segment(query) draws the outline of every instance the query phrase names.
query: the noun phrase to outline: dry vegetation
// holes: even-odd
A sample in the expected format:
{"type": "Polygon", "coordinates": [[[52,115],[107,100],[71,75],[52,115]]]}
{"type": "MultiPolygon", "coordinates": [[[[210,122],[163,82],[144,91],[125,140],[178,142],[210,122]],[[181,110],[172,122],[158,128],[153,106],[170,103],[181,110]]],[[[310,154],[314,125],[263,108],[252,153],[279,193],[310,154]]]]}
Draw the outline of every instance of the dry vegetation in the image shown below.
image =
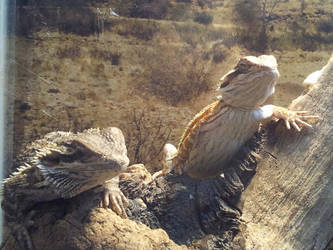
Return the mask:
{"type": "Polygon", "coordinates": [[[233,21],[239,25],[238,30],[238,35],[242,44],[249,49],[263,52],[273,50],[292,50],[300,48],[306,51],[312,51],[319,50],[324,48],[328,50],[332,49],[333,41],[333,32],[331,23],[332,19],[331,14],[333,10],[333,2],[324,0],[301,1],[283,0],[251,0],[247,1],[241,0],[236,0],[232,8],[234,15],[233,21]]]}
{"type": "Polygon", "coordinates": [[[146,62],[144,73],[141,80],[137,83],[147,91],[163,99],[167,103],[171,105],[176,105],[181,102],[186,102],[198,96],[212,87],[214,83],[212,80],[210,69],[210,62],[209,58],[205,59],[203,54],[199,52],[193,51],[189,48],[175,48],[163,45],[165,46],[155,46],[149,52],[147,56],[150,60],[146,62]]]}
{"type": "Polygon", "coordinates": [[[149,108],[145,108],[138,112],[134,108],[130,114],[130,122],[124,131],[127,142],[128,155],[132,163],[144,163],[150,170],[156,172],[159,168],[159,163],[161,159],[161,154],[164,146],[166,142],[170,139],[171,129],[170,127],[166,127],[165,123],[161,117],[155,119],[149,115],[149,108]]]}
{"type": "Polygon", "coordinates": [[[110,63],[113,65],[120,65],[121,54],[118,52],[108,51],[95,48],[90,52],[91,57],[96,58],[94,59],[100,60],[106,63],[110,63]]]}
{"type": "MultiPolygon", "coordinates": [[[[96,1],[81,8],[62,2],[59,8],[20,8],[17,20],[17,30],[19,37],[17,47],[17,58],[24,67],[18,68],[16,88],[16,115],[15,144],[18,149],[25,143],[54,130],[70,130],[75,132],[90,127],[119,126],[126,135],[131,162],[142,162],[154,169],[158,168],[161,148],[166,141],[176,144],[186,123],[190,120],[192,115],[213,99],[215,95],[212,91],[221,75],[230,69],[240,55],[261,53],[262,49],[278,57],[282,77],[278,86],[275,103],[285,105],[302,91],[301,83],[307,74],[322,67],[331,53],[326,51],[332,48],[333,37],[332,18],[333,5],[327,1],[305,1],[287,0],[281,1],[267,17],[266,30],[262,33],[259,9],[252,5],[244,5],[245,0],[229,1],[198,0],[154,1],[153,8],[142,8],[151,2],[142,0],[130,1],[113,0],[109,2],[96,1]],[[108,15],[109,6],[123,17],[117,18],[108,15]],[[140,9],[132,8],[136,4],[142,4],[140,9]],[[165,7],[158,9],[159,3],[165,7]],[[157,106],[154,111],[148,108],[157,106]]],[[[58,1],[45,1],[45,5],[54,6],[58,1]]],[[[256,0],[246,1],[251,4],[256,0]]]]}

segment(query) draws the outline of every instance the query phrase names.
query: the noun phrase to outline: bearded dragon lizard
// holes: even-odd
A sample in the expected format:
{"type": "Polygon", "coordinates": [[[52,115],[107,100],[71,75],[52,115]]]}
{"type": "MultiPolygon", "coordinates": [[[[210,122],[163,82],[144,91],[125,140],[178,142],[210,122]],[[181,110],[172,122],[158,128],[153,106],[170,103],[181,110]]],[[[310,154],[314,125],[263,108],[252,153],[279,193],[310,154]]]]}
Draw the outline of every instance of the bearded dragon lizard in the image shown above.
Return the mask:
{"type": "Polygon", "coordinates": [[[220,79],[220,86],[217,90],[221,95],[218,100],[202,109],[189,123],[180,141],[177,149],[171,144],[164,145],[164,156],[163,169],[153,175],[154,179],[169,172],[173,169],[176,173],[180,174],[185,173],[191,177],[200,179],[214,177],[221,174],[232,158],[240,149],[245,142],[251,138],[258,129],[260,123],[266,120],[274,119],[276,120],[283,119],[288,130],[294,128],[299,132],[303,126],[311,128],[309,121],[319,118],[317,116],[307,115],[307,111],[292,111],[285,108],[272,105],[260,106],[275,92],[275,86],[279,77],[279,73],[277,67],[277,62],[274,56],[270,55],[263,55],[258,57],[252,56],[242,57],[233,69],[220,79]]]}
{"type": "Polygon", "coordinates": [[[126,217],[125,208],[127,205],[127,200],[118,187],[118,175],[126,169],[129,163],[125,142],[122,132],[118,128],[112,127],[103,129],[91,129],[75,134],[68,132],[52,132],[48,134],[43,138],[34,142],[27,147],[19,159],[20,164],[16,171],[9,177],[3,181],[3,196],[2,207],[5,213],[6,225],[8,225],[17,241],[21,249],[34,249],[32,241],[28,232],[28,228],[31,223],[29,213],[34,205],[41,202],[49,201],[61,198],[67,199],[75,196],[85,191],[101,185],[104,189],[104,196],[101,202],[103,206],[112,208],[115,212],[123,217],[126,217]]]}

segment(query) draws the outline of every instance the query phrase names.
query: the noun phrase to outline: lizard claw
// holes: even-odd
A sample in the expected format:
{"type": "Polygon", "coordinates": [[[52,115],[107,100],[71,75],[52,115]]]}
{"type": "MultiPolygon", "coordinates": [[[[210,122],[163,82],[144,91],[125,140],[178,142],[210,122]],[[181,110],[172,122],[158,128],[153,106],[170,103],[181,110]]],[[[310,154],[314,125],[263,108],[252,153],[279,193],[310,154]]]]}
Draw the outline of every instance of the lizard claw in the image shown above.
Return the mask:
{"type": "Polygon", "coordinates": [[[111,194],[110,199],[111,197],[111,202],[110,204],[113,211],[114,211],[123,218],[127,218],[126,211],[127,206],[128,208],[129,203],[127,199],[121,191],[119,190],[120,191],[119,193],[115,193],[111,194]]]}
{"type": "Polygon", "coordinates": [[[127,208],[129,203],[127,199],[118,186],[118,181],[114,183],[114,179],[110,181],[105,183],[103,186],[104,187],[103,196],[100,202],[100,207],[109,208],[110,208],[117,214],[123,218],[127,218],[126,212],[126,208],[127,208]]]}
{"type": "Polygon", "coordinates": [[[303,115],[310,112],[308,111],[295,111],[289,110],[285,108],[279,107],[275,107],[274,112],[273,110],[273,115],[275,118],[284,120],[286,128],[289,130],[292,127],[296,129],[296,130],[300,132],[302,127],[312,128],[312,125],[308,122],[316,122],[319,118],[319,116],[313,115],[303,115]]]}
{"type": "Polygon", "coordinates": [[[116,213],[123,218],[127,218],[126,211],[126,209],[128,205],[129,204],[127,199],[121,191],[119,188],[118,190],[105,188],[103,196],[103,198],[100,205],[105,208],[110,208],[116,213]]]}

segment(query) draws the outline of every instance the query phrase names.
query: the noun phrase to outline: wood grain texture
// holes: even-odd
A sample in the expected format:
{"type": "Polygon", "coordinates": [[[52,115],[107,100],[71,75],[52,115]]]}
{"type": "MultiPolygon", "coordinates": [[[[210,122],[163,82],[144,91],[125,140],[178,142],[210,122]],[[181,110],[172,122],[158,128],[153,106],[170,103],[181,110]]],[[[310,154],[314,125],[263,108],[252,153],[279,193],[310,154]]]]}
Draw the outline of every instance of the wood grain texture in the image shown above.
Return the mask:
{"type": "Polygon", "coordinates": [[[270,152],[271,157],[264,159],[257,168],[257,172],[251,183],[245,191],[239,204],[243,212],[242,218],[245,222],[241,227],[241,231],[235,240],[242,249],[324,249],[333,237],[333,125],[333,57],[331,57],[326,69],[316,85],[305,95],[295,99],[289,108],[296,110],[307,110],[322,117],[312,129],[303,131],[299,134],[294,130],[288,131],[280,124],[273,129],[273,136],[265,149],[270,152]]]}

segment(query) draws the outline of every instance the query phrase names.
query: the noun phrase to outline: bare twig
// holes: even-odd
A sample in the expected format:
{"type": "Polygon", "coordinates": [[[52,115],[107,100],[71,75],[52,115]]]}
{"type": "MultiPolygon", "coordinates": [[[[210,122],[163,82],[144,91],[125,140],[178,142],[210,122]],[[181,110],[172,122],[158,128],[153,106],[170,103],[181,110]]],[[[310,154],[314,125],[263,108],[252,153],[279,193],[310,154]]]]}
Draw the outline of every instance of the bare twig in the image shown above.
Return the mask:
{"type": "Polygon", "coordinates": [[[155,120],[151,118],[148,109],[145,108],[139,112],[133,110],[131,113],[132,128],[128,128],[126,132],[128,138],[128,146],[129,156],[134,163],[138,163],[151,164],[158,158],[162,151],[165,144],[169,139],[171,133],[171,129],[165,125],[160,116],[155,120]]]}

